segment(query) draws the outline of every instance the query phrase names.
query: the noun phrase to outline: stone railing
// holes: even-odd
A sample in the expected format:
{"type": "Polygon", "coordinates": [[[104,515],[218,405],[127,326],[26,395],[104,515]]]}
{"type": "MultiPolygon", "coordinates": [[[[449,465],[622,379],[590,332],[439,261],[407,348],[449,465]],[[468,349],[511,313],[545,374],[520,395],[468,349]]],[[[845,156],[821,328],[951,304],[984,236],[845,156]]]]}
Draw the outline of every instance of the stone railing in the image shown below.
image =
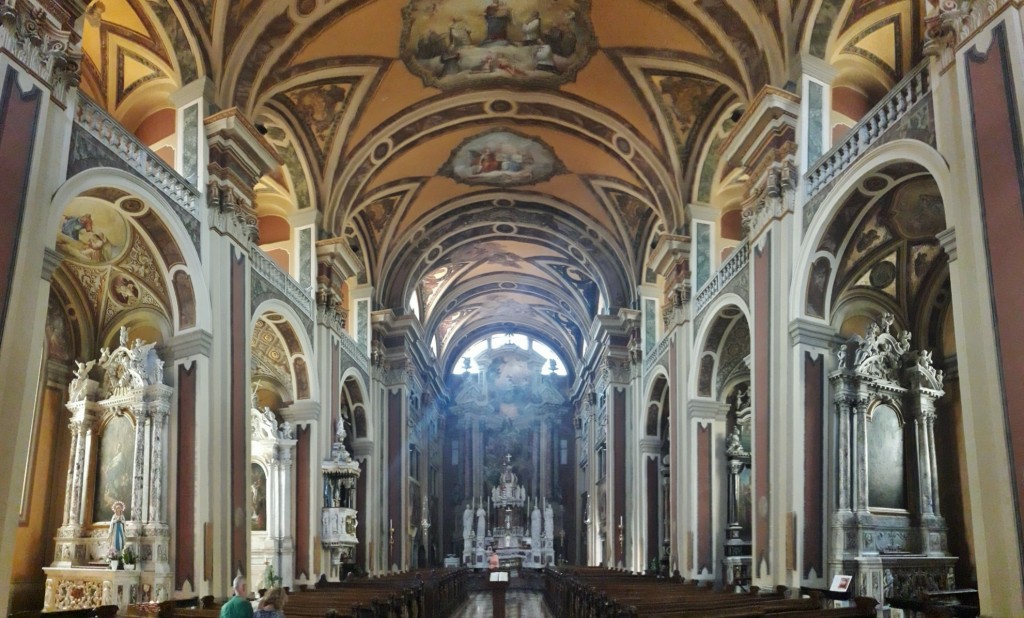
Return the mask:
{"type": "Polygon", "coordinates": [[[745,242],[738,246],[710,280],[698,291],[693,303],[693,316],[699,315],[738,273],[748,266],[750,251],[749,243],[745,242]]]}
{"type": "Polygon", "coordinates": [[[859,122],[848,132],[845,138],[819,159],[806,174],[805,182],[807,197],[811,197],[837,177],[847,168],[882,135],[929,93],[930,88],[926,60],[917,66],[898,84],[859,122]]]}
{"type": "Polygon", "coordinates": [[[643,369],[645,373],[651,369],[666,351],[670,345],[674,335],[671,333],[664,337],[652,351],[644,359],[643,369]]]}
{"type": "Polygon", "coordinates": [[[152,150],[141,142],[86,96],[79,94],[75,112],[75,121],[78,125],[110,150],[130,167],[139,173],[186,212],[194,217],[198,217],[199,191],[157,156],[152,150]]]}
{"type": "Polygon", "coordinates": [[[284,297],[307,317],[311,322],[316,320],[315,302],[311,291],[305,290],[287,273],[283,270],[258,247],[254,244],[250,244],[250,253],[253,272],[258,274],[281,293],[284,297]]]}
{"type": "Polygon", "coordinates": [[[360,345],[351,337],[347,331],[342,331],[339,336],[342,350],[346,352],[351,358],[361,363],[363,369],[369,371],[370,359],[366,350],[362,349],[360,345]]]}

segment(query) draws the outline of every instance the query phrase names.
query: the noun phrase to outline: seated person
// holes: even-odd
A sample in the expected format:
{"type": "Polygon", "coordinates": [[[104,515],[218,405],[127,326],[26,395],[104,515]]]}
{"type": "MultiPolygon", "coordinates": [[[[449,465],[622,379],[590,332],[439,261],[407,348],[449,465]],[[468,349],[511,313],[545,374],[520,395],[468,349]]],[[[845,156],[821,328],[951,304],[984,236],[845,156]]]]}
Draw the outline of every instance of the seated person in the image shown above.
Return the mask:
{"type": "Polygon", "coordinates": [[[274,587],[267,590],[264,595],[259,601],[257,609],[253,614],[254,618],[284,618],[283,608],[287,600],[287,594],[283,588],[279,587],[274,587]]]}

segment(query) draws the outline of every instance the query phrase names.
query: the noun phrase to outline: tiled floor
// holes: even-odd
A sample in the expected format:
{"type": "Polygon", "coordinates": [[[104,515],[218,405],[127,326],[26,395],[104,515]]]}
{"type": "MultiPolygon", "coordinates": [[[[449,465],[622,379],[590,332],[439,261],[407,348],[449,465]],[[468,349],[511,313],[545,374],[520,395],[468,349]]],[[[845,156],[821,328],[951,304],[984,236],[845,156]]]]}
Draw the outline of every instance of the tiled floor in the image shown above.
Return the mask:
{"type": "MultiPolygon", "coordinates": [[[[540,592],[515,590],[506,592],[506,618],[555,618],[547,607],[540,592]]],[[[453,614],[453,618],[489,618],[493,617],[491,592],[474,592],[469,595],[467,602],[453,614]]]]}

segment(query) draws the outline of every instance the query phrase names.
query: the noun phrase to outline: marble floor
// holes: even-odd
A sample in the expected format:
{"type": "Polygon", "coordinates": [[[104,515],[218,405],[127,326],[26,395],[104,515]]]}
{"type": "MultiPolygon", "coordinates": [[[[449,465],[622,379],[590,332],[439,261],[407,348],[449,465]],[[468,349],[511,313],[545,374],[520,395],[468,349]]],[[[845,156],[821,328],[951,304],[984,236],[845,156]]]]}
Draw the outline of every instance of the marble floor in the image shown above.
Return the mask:
{"type": "MultiPolygon", "coordinates": [[[[542,592],[519,590],[511,590],[506,593],[506,618],[555,618],[543,600],[542,592]]],[[[469,595],[468,600],[453,614],[451,618],[489,618],[493,617],[491,592],[474,592],[469,595]]]]}

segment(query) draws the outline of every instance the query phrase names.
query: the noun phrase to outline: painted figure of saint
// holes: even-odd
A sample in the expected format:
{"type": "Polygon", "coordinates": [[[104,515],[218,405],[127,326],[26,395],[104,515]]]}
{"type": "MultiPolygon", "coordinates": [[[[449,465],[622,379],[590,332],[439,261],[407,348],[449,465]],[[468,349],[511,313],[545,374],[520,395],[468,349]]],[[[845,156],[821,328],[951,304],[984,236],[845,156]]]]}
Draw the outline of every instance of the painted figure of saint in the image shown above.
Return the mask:
{"type": "Polygon", "coordinates": [[[508,27],[511,20],[511,14],[507,5],[500,0],[492,0],[491,4],[487,6],[484,12],[484,16],[486,24],[486,35],[484,43],[508,40],[508,27]]]}

